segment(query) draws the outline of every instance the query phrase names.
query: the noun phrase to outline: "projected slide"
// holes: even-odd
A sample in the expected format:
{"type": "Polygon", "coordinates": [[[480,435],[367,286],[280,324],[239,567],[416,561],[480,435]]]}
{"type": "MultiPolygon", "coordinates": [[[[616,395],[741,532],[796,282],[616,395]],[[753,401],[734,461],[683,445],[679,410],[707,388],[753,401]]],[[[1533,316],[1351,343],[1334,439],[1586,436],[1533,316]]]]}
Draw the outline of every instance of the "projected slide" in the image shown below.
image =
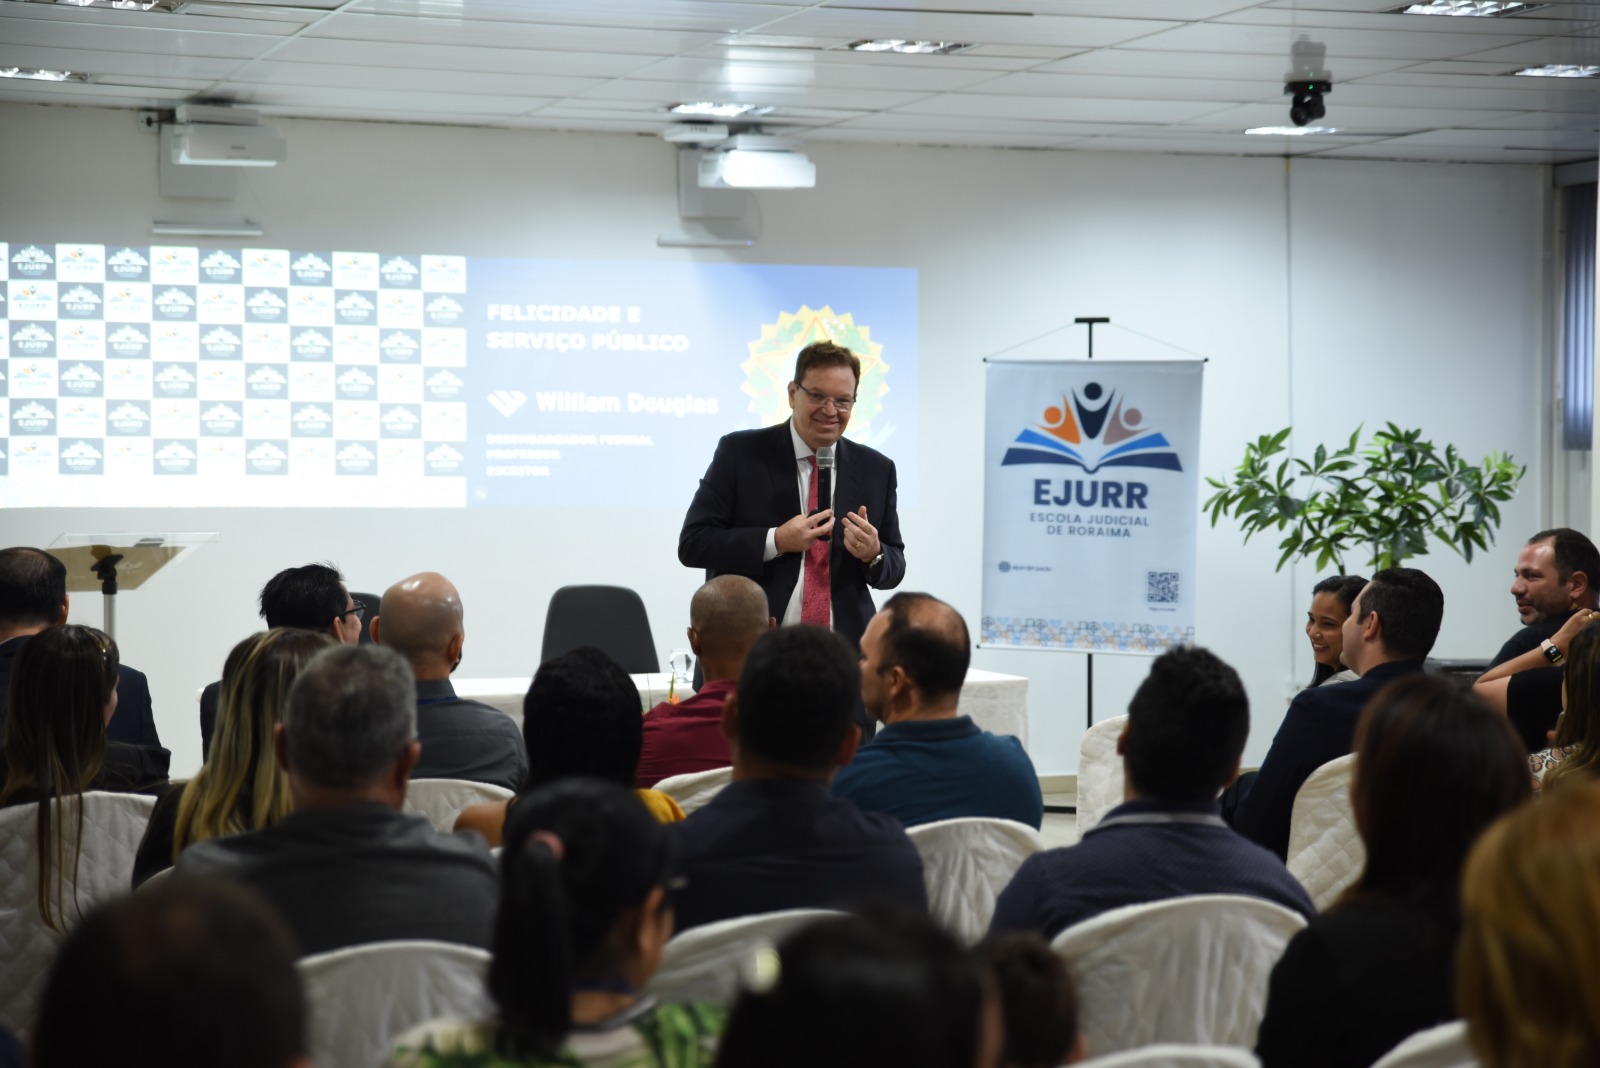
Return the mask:
{"type": "Polygon", "coordinates": [[[834,339],[863,357],[863,375],[848,437],[886,451],[898,464],[903,504],[916,504],[916,273],[892,268],[483,259],[431,254],[1,242],[5,280],[0,306],[0,507],[164,506],[684,506],[722,433],[782,421],[795,352],[813,340],[834,339]]]}

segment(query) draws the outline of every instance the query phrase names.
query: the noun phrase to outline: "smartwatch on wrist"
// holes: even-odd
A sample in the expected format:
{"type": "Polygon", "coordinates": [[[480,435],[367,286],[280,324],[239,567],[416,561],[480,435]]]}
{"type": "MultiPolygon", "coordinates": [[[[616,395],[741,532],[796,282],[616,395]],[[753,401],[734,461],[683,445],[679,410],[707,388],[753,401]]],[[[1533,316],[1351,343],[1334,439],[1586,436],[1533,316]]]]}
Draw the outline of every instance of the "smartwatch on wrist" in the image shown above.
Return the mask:
{"type": "Polygon", "coordinates": [[[1541,650],[1548,661],[1553,665],[1561,665],[1564,661],[1565,657],[1559,647],[1550,639],[1546,639],[1541,642],[1541,650]]]}

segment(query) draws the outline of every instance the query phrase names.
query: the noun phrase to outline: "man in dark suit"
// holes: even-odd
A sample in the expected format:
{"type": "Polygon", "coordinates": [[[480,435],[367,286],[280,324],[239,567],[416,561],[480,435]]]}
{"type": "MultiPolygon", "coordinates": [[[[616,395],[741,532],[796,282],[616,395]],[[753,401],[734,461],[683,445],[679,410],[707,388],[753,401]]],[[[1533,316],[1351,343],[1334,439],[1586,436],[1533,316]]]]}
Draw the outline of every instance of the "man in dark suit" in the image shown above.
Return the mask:
{"type": "Polygon", "coordinates": [[[860,361],[851,351],[827,341],[802,348],[788,392],[793,418],[779,426],[723,436],[689,508],[680,534],[679,559],[684,566],[705,568],[709,577],[738,573],[759,582],[767,596],[770,615],[784,624],[803,622],[829,626],[856,647],[875,609],[867,588],[893,589],[904,577],[905,561],[896,508],[895,464],[873,448],[844,440],[860,377],[860,361]],[[821,446],[834,446],[836,461],[831,501],[818,500],[815,455],[821,446]]]}
{"type": "Polygon", "coordinates": [[[1377,572],[1356,598],[1343,627],[1342,661],[1360,676],[1354,681],[1305,689],[1294,698],[1258,774],[1239,803],[1233,821],[1236,830],[1284,858],[1287,852],[1292,808],[1296,793],[1312,772],[1325,763],[1352,751],[1356,724],[1368,700],[1393,679],[1420,672],[1442,623],[1444,597],[1438,585],[1423,571],[1407,568],[1393,568],[1377,572]]]}
{"type": "MultiPolygon", "coordinates": [[[[14,547],[0,550],[0,738],[3,738],[5,705],[13,663],[28,639],[46,628],[67,622],[70,600],[66,590],[67,568],[56,557],[36,548],[14,547]]],[[[142,784],[166,780],[171,753],[162,747],[154,720],[148,680],[141,671],[119,664],[116,711],[107,727],[107,740],[128,746],[126,763],[142,784]]]]}

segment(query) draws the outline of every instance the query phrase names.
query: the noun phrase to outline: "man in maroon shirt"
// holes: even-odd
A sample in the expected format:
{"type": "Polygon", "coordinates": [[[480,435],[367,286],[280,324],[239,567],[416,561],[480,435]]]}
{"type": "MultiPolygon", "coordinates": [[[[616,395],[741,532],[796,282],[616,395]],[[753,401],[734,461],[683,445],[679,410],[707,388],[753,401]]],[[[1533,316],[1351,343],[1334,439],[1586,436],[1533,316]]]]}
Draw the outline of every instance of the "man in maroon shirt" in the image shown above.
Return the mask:
{"type": "Polygon", "coordinates": [[[667,777],[729,766],[728,743],[721,730],[721,717],[726,697],[732,692],[749,650],[758,637],[777,623],[769,616],[766,595],[755,581],[738,575],[721,575],[705,583],[692,597],[688,639],[707,680],[695,694],[676,704],[663,702],[644,715],[642,750],[637,773],[637,787],[649,788],[667,777]]]}

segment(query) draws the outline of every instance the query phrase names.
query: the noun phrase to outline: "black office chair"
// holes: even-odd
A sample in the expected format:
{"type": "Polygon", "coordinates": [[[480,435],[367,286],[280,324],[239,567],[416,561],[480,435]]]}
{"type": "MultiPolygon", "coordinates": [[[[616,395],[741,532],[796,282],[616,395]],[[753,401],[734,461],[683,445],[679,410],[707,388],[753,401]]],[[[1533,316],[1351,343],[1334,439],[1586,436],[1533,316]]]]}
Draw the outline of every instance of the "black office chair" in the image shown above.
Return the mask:
{"type": "Polygon", "coordinates": [[[576,648],[590,646],[601,649],[631,675],[661,671],[659,656],[654,643],[644,602],[635,591],[626,587],[595,585],[563,586],[552,595],[547,611],[541,655],[541,663],[576,648]]]}
{"type": "Polygon", "coordinates": [[[381,595],[374,593],[368,593],[351,591],[351,597],[365,605],[366,610],[362,623],[359,640],[359,644],[364,645],[372,644],[371,631],[372,621],[377,618],[381,611],[381,595]]]}

